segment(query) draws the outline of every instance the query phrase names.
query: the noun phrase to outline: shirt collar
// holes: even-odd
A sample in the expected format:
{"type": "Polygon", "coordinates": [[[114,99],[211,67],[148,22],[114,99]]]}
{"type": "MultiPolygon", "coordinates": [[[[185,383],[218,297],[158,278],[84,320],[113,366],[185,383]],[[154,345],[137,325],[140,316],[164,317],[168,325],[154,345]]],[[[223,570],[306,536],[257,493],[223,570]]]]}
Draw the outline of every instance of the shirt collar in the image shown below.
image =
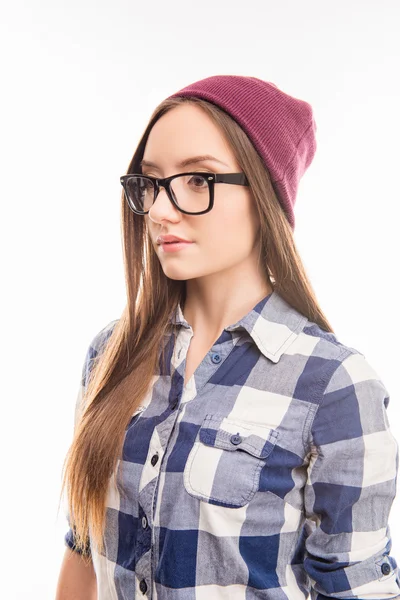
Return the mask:
{"type": "MultiPolygon", "coordinates": [[[[276,363],[284,352],[294,341],[307,323],[308,319],[285,301],[274,289],[273,291],[261,300],[241,319],[232,325],[225,327],[225,331],[232,331],[243,327],[249,334],[263,355],[276,363]]],[[[191,327],[184,317],[180,303],[168,321],[173,324],[187,328],[191,327]]]]}

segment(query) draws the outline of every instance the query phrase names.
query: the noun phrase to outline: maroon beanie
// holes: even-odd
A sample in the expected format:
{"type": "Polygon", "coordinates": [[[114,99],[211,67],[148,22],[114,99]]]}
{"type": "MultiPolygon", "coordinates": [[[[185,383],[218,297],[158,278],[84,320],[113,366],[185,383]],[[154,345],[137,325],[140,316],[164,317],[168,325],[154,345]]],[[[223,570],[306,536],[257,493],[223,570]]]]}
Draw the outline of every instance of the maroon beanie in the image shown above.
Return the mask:
{"type": "Polygon", "coordinates": [[[230,75],[216,75],[194,82],[170,96],[194,96],[208,101],[217,105],[230,115],[242,128],[248,136],[261,157],[269,172],[275,192],[286,214],[293,231],[295,226],[295,218],[293,210],[300,179],[312,161],[316,150],[316,126],[311,105],[302,100],[293,97],[280,90],[275,84],[254,77],[230,75]]]}

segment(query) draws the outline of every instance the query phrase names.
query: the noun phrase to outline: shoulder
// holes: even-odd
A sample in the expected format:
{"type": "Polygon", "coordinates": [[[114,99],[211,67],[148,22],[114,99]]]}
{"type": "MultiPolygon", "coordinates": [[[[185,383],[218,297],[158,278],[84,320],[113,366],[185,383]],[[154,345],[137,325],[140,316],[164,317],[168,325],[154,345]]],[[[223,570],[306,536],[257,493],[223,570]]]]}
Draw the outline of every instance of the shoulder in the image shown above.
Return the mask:
{"type": "Polygon", "coordinates": [[[120,319],[116,319],[111,321],[99,331],[96,334],[92,339],[87,349],[82,372],[82,385],[86,387],[90,373],[94,365],[95,360],[100,356],[117,323],[120,319]]]}
{"type": "Polygon", "coordinates": [[[106,343],[110,337],[115,327],[119,320],[120,319],[118,319],[111,321],[104,327],[99,331],[96,334],[90,343],[88,350],[90,354],[95,355],[100,354],[104,347],[106,343]]]}
{"type": "Polygon", "coordinates": [[[300,335],[304,340],[304,344],[309,346],[310,368],[314,365],[318,368],[321,379],[319,388],[322,393],[319,399],[318,404],[322,401],[323,396],[341,389],[354,390],[358,392],[365,390],[367,396],[378,389],[385,399],[389,395],[378,373],[365,354],[359,349],[345,343],[333,332],[328,332],[324,330],[316,323],[307,320],[300,335]]]}
{"type": "Polygon", "coordinates": [[[314,322],[307,320],[300,334],[307,342],[310,348],[310,356],[321,359],[325,364],[328,372],[332,373],[338,369],[343,364],[355,363],[368,365],[369,364],[365,354],[359,349],[345,343],[333,332],[327,332],[314,322]]]}
{"type": "Polygon", "coordinates": [[[307,319],[302,330],[302,334],[309,337],[314,341],[316,350],[321,356],[336,359],[344,358],[351,354],[355,354],[365,356],[360,350],[346,344],[333,332],[328,332],[320,327],[318,324],[307,319]]]}
{"type": "Polygon", "coordinates": [[[87,400],[85,397],[90,375],[94,366],[96,357],[100,355],[113,331],[118,319],[117,319],[110,322],[97,333],[91,341],[87,349],[82,369],[80,384],[76,400],[75,409],[74,424],[75,430],[87,400]]]}
{"type": "MultiPolygon", "coordinates": [[[[330,443],[345,439],[350,440],[374,433],[385,435],[390,430],[387,413],[390,398],[390,394],[379,374],[363,352],[340,341],[334,333],[324,331],[317,324],[308,322],[303,329],[303,335],[312,336],[313,342],[312,360],[321,365],[318,393],[313,399],[314,405],[314,416],[310,423],[308,440],[318,445],[330,443]]],[[[312,369],[313,364],[308,368],[312,369]]]]}

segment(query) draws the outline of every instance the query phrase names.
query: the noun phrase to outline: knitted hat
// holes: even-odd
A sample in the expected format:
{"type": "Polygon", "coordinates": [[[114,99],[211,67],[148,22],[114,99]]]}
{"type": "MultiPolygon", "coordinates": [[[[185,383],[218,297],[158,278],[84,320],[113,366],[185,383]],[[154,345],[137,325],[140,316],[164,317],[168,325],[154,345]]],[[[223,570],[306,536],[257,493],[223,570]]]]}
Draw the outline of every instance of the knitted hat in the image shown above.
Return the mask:
{"type": "Polygon", "coordinates": [[[201,98],[217,105],[230,115],[245,131],[267,167],[276,194],[285,212],[293,231],[295,226],[294,206],[300,179],[311,163],[316,150],[316,125],[313,115],[312,107],[307,102],[293,97],[280,90],[275,84],[254,77],[230,75],[216,75],[194,82],[169,97],[184,96],[201,98]]]}

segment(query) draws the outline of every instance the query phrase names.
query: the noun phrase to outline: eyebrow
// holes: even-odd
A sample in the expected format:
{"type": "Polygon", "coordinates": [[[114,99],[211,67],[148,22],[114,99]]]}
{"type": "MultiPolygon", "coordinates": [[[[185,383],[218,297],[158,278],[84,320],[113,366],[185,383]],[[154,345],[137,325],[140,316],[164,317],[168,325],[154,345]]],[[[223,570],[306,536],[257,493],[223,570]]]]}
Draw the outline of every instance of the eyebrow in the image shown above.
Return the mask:
{"type": "MultiPolygon", "coordinates": [[[[224,166],[229,168],[229,166],[211,155],[198,155],[200,156],[191,157],[183,160],[177,163],[176,166],[178,168],[183,168],[189,165],[203,162],[212,161],[217,162],[224,166]]],[[[140,163],[140,167],[149,167],[158,168],[157,164],[151,161],[146,160],[142,159],[140,163]]]]}

